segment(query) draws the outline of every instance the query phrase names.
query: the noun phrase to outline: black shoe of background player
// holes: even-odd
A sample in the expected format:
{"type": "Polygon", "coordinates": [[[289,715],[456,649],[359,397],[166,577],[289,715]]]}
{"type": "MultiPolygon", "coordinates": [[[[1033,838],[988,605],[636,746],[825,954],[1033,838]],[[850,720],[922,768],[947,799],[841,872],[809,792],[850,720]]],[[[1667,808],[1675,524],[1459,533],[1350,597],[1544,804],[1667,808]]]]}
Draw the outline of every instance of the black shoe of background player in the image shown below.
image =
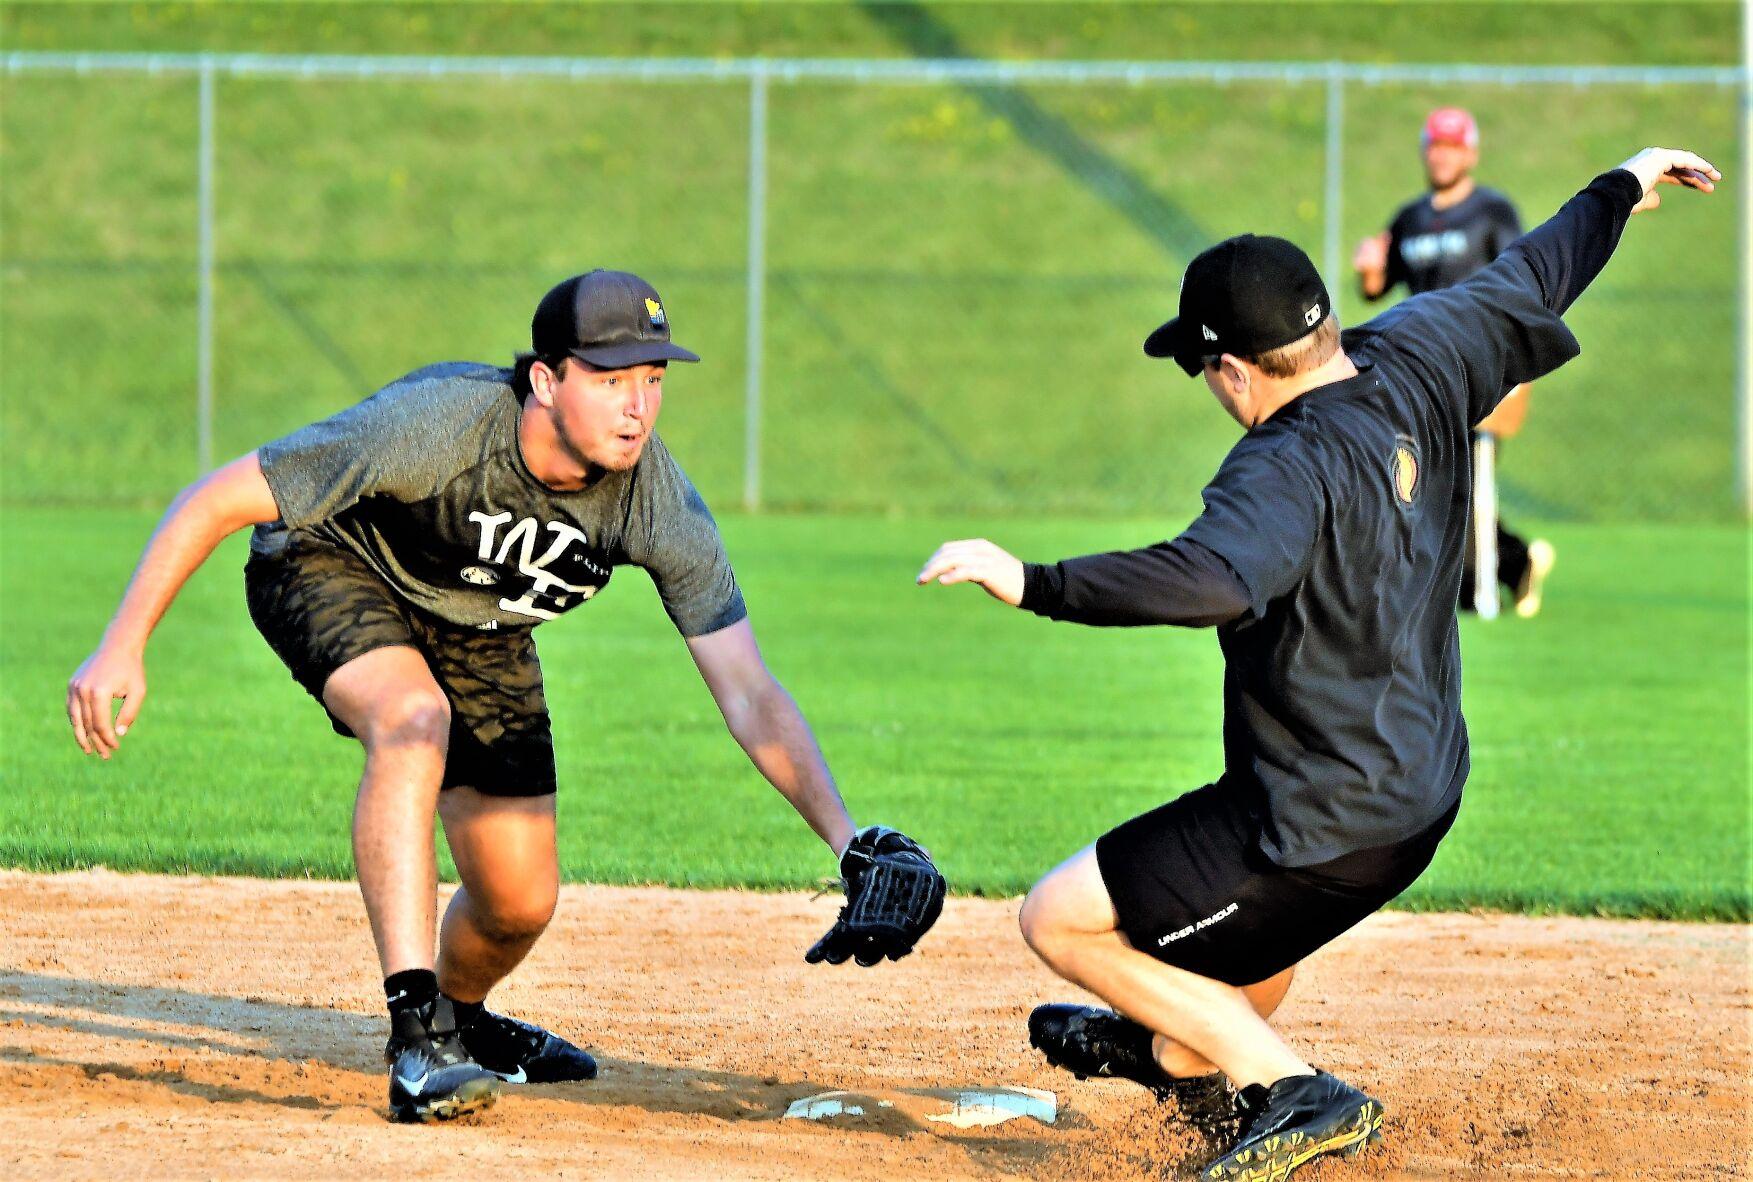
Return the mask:
{"type": "Polygon", "coordinates": [[[593,1057],[579,1047],[537,1026],[483,1010],[461,1033],[462,1044],[477,1062],[509,1084],[569,1082],[595,1079],[597,1066],[593,1057]]]}
{"type": "Polygon", "coordinates": [[[390,1105],[393,1117],[400,1122],[426,1122],[449,1119],[488,1108],[496,1101],[500,1085],[498,1077],[472,1059],[458,1035],[455,1014],[449,999],[440,995],[427,1005],[399,1011],[392,1016],[392,1033],[385,1049],[385,1058],[390,1067],[390,1105]]]}
{"type": "Polygon", "coordinates": [[[1243,1089],[1238,1098],[1243,1128],[1236,1144],[1225,1156],[1209,1164],[1200,1175],[1207,1182],[1280,1182],[1294,1170],[1321,1155],[1337,1152],[1354,1157],[1368,1145],[1379,1141],[1383,1110],[1381,1103],[1324,1071],[1311,1076],[1294,1076],[1279,1080],[1269,1088],[1256,1084],[1243,1089]]]}
{"type": "Polygon", "coordinates": [[[1185,1078],[1169,1075],[1157,1062],[1152,1051],[1153,1033],[1138,1023],[1106,1009],[1066,1004],[1037,1006],[1029,1018],[1030,1042],[1055,1066],[1073,1073],[1081,1079],[1093,1076],[1127,1079],[1147,1088],[1161,1101],[1174,1097],[1189,1121],[1198,1129],[1213,1135],[1226,1131],[1234,1119],[1234,1096],[1226,1078],[1219,1073],[1185,1078]]]}

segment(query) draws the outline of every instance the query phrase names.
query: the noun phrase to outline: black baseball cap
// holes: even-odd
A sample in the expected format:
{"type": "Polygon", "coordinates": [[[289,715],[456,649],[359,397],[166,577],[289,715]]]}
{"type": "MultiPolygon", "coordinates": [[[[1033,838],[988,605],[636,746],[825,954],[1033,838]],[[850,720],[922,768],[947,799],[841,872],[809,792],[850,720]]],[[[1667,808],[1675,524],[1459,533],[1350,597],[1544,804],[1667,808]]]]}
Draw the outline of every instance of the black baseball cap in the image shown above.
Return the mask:
{"type": "Polygon", "coordinates": [[[699,356],[671,342],[668,316],[654,287],[631,273],[599,269],[563,281],[548,292],[539,303],[531,323],[532,348],[539,357],[573,356],[602,369],[619,369],[662,361],[699,362],[699,356]]]}
{"type": "Polygon", "coordinates": [[[1187,267],[1179,296],[1179,315],[1151,333],[1143,345],[1149,356],[1172,358],[1191,376],[1201,373],[1204,357],[1227,353],[1246,357],[1289,344],[1312,332],[1332,310],[1327,290],[1311,259],[1299,248],[1283,238],[1246,234],[1225,240],[1197,256],[1187,267]]]}

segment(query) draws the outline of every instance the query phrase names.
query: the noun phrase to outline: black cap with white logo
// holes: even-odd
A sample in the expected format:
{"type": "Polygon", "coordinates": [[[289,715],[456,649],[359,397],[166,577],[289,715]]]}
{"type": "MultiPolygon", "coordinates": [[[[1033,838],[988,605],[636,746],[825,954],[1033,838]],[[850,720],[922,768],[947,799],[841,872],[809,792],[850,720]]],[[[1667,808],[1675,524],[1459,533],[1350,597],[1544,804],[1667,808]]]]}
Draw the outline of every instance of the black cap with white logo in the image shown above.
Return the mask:
{"type": "Polygon", "coordinates": [[[1246,357],[1284,346],[1312,332],[1332,310],[1328,292],[1314,264],[1302,250],[1285,239],[1246,234],[1228,239],[1200,254],[1188,265],[1181,288],[1178,317],[1157,328],[1144,343],[1144,351],[1153,357],[1171,357],[1191,376],[1202,372],[1203,358],[1227,353],[1246,357]]]}
{"type": "Polygon", "coordinates": [[[656,291],[642,279],[630,273],[598,269],[563,281],[543,297],[531,322],[532,348],[541,357],[573,356],[602,369],[618,369],[664,361],[698,362],[699,356],[670,342],[669,319],[656,291]]]}

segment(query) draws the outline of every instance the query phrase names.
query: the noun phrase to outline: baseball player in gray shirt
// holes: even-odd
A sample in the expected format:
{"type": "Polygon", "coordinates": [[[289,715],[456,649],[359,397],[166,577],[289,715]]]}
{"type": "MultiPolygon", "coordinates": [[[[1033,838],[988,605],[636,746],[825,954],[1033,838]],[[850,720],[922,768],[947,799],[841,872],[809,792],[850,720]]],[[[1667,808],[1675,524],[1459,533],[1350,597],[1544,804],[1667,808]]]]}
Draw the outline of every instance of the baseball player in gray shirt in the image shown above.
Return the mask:
{"type": "Polygon", "coordinates": [[[186,580],[227,534],[254,526],[245,584],[252,620],[298,682],[324,706],[337,733],[359,739],[366,756],[352,827],[356,867],[385,981],[390,1017],[390,1105],[399,1120],[444,1119],[491,1105],[501,1084],[592,1079],[597,1066],[589,1054],[549,1031],[484,1009],[486,994],[521,961],[549,922],[558,898],[554,754],[532,629],[590,601],[624,564],[646,569],[734,736],[757,768],[838,856],[849,905],[807,958],[868,964],[905,955],[938,915],[945,885],[926,853],[902,834],[876,826],[856,831],[805,719],[765,666],[713,516],[654,430],[669,362],[699,359],[674,343],[658,292],[633,274],[599,270],[564,281],[543,298],[532,321],[532,349],[508,369],[466,362],[429,366],[396,380],[365,401],[239,458],[183,490],[160,523],[98,648],[71,678],[66,708],[79,746],[108,760],[139,713],[146,689],[143,654],[147,638],[186,580]],[[438,813],[461,878],[434,948],[436,865],[431,826],[438,813]]]}

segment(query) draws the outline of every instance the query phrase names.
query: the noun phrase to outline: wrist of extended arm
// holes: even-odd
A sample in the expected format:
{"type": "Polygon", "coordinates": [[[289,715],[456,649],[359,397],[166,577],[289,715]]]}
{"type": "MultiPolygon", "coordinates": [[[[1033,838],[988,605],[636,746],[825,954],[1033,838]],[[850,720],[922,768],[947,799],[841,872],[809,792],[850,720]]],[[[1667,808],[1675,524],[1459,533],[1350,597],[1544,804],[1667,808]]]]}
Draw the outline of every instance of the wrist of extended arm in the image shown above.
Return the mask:
{"type": "Polygon", "coordinates": [[[1631,208],[1642,199],[1644,192],[1642,182],[1629,170],[1622,168],[1616,168],[1598,176],[1591,184],[1590,188],[1599,187],[1609,194],[1622,200],[1628,217],[1631,208]]]}
{"type": "Polygon", "coordinates": [[[1021,609],[1049,618],[1064,606],[1065,580],[1063,569],[1060,564],[1040,564],[1023,562],[1024,581],[1022,597],[1018,605],[1021,609]]]}

